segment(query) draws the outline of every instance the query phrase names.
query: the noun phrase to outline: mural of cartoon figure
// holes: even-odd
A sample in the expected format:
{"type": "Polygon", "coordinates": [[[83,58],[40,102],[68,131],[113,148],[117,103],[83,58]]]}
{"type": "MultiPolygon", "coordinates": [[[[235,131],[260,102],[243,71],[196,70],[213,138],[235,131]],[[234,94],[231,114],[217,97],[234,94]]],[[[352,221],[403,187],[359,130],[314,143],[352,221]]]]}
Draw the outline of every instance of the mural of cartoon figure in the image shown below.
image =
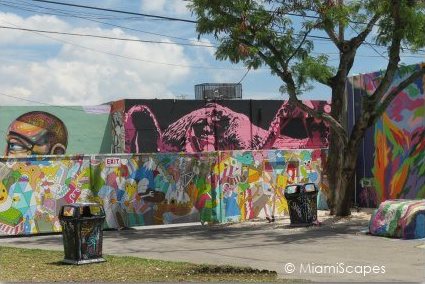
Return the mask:
{"type": "Polygon", "coordinates": [[[128,227],[125,211],[123,210],[122,205],[117,195],[118,190],[110,186],[105,185],[99,191],[98,195],[101,199],[101,204],[103,205],[106,215],[106,223],[109,228],[113,228],[120,229],[128,227]]]}
{"type": "Polygon", "coordinates": [[[26,113],[18,117],[10,124],[6,138],[7,144],[5,152],[5,156],[11,156],[16,157],[32,155],[60,155],[65,154],[68,141],[68,135],[67,128],[61,120],[55,116],[49,113],[40,111],[35,111],[26,113]]]}
{"type": "Polygon", "coordinates": [[[17,209],[12,206],[14,202],[20,201],[15,198],[12,198],[9,194],[6,188],[3,183],[0,183],[0,231],[5,232],[9,234],[18,234],[22,232],[24,225],[22,213],[17,209]]]}
{"type": "Polygon", "coordinates": [[[239,203],[238,205],[237,200],[238,195],[235,191],[234,187],[227,183],[226,183],[224,184],[223,185],[223,190],[224,196],[223,200],[225,207],[225,217],[228,218],[233,217],[237,217],[237,218],[241,215],[239,203]]]}

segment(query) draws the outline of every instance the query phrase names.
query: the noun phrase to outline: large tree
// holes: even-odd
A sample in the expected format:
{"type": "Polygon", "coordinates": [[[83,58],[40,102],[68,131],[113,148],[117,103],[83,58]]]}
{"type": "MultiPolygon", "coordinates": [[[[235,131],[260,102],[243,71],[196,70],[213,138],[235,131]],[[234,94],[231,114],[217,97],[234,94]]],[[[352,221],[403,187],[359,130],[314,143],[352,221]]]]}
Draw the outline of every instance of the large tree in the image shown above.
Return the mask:
{"type": "Polygon", "coordinates": [[[425,46],[425,2],[420,0],[293,0],[190,0],[189,7],[197,17],[197,32],[201,35],[213,35],[219,44],[215,54],[218,60],[229,60],[235,63],[242,62],[249,68],[269,67],[272,74],[278,76],[282,81],[282,90],[289,95],[289,102],[316,118],[322,119],[330,126],[329,146],[327,170],[331,193],[328,199],[332,212],[339,216],[350,215],[351,198],[354,190],[353,181],[359,146],[367,128],[373,125],[396,96],[405,88],[425,73],[425,66],[413,72],[395,88],[390,88],[394,77],[400,70],[400,53],[405,49],[416,51],[425,46]],[[385,72],[373,94],[364,97],[360,116],[350,132],[345,128],[343,122],[343,109],[347,100],[345,92],[348,75],[355,61],[357,52],[362,45],[378,44],[386,46],[388,61],[385,72]],[[330,114],[316,111],[303,104],[299,97],[315,81],[330,87],[332,109],[330,114]],[[314,37],[327,37],[339,52],[339,63],[330,65],[327,54],[314,53],[314,37]]]}

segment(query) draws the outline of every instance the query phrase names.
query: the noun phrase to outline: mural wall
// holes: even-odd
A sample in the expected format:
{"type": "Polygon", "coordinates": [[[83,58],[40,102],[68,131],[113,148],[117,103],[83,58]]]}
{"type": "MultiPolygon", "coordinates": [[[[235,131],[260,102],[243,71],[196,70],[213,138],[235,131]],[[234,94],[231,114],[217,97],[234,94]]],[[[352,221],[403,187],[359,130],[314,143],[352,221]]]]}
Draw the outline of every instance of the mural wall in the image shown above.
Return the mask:
{"type": "Polygon", "coordinates": [[[111,106],[111,111],[110,115],[112,124],[111,123],[112,145],[112,149],[111,153],[124,153],[125,143],[124,119],[124,100],[114,102],[111,106]]]}
{"type": "Polygon", "coordinates": [[[63,205],[87,199],[91,195],[90,186],[90,161],[87,157],[79,156],[68,157],[33,158],[28,158],[0,159],[0,234],[8,234],[12,235],[51,232],[59,232],[61,229],[58,218],[58,214],[61,207],[63,205]]]}
{"type": "Polygon", "coordinates": [[[31,234],[45,232],[56,232],[61,229],[57,215],[62,205],[76,202],[93,201],[101,203],[106,210],[106,227],[117,228],[145,225],[164,224],[199,221],[204,222],[230,222],[247,220],[259,217],[271,219],[287,212],[287,204],[283,194],[284,187],[288,184],[300,182],[314,182],[326,191],[321,175],[322,163],[325,158],[325,151],[320,149],[307,150],[230,151],[192,154],[178,153],[134,154],[83,156],[54,156],[38,159],[33,157],[8,159],[3,158],[0,171],[0,234],[31,234]]]}
{"type": "MultiPolygon", "coordinates": [[[[357,196],[360,206],[376,207],[380,202],[389,199],[400,198],[413,199],[425,197],[425,77],[419,79],[400,93],[374,127],[368,131],[363,143],[357,171],[357,196]],[[359,183],[363,179],[363,188],[359,183]]],[[[351,125],[361,107],[361,97],[372,94],[379,82],[379,78],[384,74],[380,72],[351,77],[348,90],[351,106],[349,106],[349,116],[351,120],[351,125]]],[[[418,64],[403,68],[396,77],[391,86],[395,86],[415,70],[419,68],[418,64]]]]}
{"type": "MultiPolygon", "coordinates": [[[[224,150],[254,150],[277,149],[323,148],[327,147],[328,127],[321,121],[310,117],[298,109],[290,106],[287,102],[277,101],[229,100],[219,101],[184,100],[125,100],[124,112],[122,116],[125,134],[125,153],[165,152],[184,152],[188,153],[224,150]]],[[[305,101],[309,106],[330,113],[330,105],[325,101],[305,101]]]]}
{"type": "MultiPolygon", "coordinates": [[[[4,136],[0,141],[0,148],[4,149],[4,155],[15,157],[34,155],[129,153],[180,152],[191,153],[231,150],[299,149],[327,148],[328,127],[321,121],[310,117],[298,109],[292,107],[286,102],[279,101],[227,100],[217,102],[198,100],[120,100],[108,105],[85,107],[38,106],[34,107],[0,107],[0,130],[4,136]]],[[[311,107],[326,112],[330,112],[330,105],[325,101],[305,101],[311,107]]]]}
{"type": "Polygon", "coordinates": [[[199,221],[201,212],[210,209],[207,217],[211,215],[211,185],[215,183],[211,182],[211,164],[217,158],[212,155],[201,156],[196,155],[163,154],[129,155],[112,157],[100,156],[92,159],[92,177],[95,200],[103,205],[107,215],[106,220],[108,227],[115,228],[128,227],[138,225],[149,225],[199,221]]]}
{"type": "Polygon", "coordinates": [[[14,157],[32,155],[44,155],[48,154],[59,155],[65,154],[98,153],[111,153],[113,144],[111,132],[111,122],[110,111],[111,107],[107,105],[99,106],[73,107],[49,106],[0,106],[0,131],[3,135],[0,139],[0,150],[5,155],[9,155],[14,157]]]}
{"type": "Polygon", "coordinates": [[[220,152],[219,161],[214,167],[214,174],[218,182],[218,191],[216,203],[220,205],[217,211],[217,218],[222,222],[250,220],[259,217],[271,220],[275,216],[281,216],[288,213],[288,206],[284,194],[284,188],[289,184],[297,183],[314,182],[326,191],[326,186],[322,184],[322,162],[326,159],[324,150],[317,149],[315,150],[279,150],[257,151],[242,151],[220,152]]]}

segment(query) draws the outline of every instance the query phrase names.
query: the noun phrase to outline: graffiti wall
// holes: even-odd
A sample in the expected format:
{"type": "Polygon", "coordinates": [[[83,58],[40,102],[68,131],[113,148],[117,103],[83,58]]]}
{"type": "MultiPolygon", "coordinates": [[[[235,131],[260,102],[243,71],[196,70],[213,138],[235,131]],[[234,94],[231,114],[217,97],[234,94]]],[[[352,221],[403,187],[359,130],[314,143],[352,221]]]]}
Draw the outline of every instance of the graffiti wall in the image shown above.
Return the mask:
{"type": "Polygon", "coordinates": [[[288,206],[284,194],[284,188],[290,184],[312,182],[318,184],[320,188],[327,189],[322,184],[322,163],[325,157],[325,151],[320,149],[314,150],[279,150],[257,151],[242,151],[220,152],[219,160],[214,169],[214,174],[219,182],[217,198],[214,204],[219,204],[217,215],[220,222],[239,221],[249,220],[259,217],[271,220],[276,216],[281,216],[288,213],[288,206]]]}
{"type": "Polygon", "coordinates": [[[230,151],[201,153],[196,154],[180,153],[128,154],[63,157],[25,158],[3,159],[1,164],[0,211],[0,234],[32,234],[46,232],[56,232],[61,230],[58,215],[61,205],[86,201],[95,201],[103,205],[106,213],[106,228],[121,228],[134,226],[194,222],[235,222],[259,218],[271,218],[287,213],[287,204],[282,191],[287,184],[302,182],[313,182],[324,188],[321,174],[325,151],[320,149],[307,150],[230,151]]]}
{"type": "Polygon", "coordinates": [[[111,153],[113,144],[111,132],[111,128],[110,105],[100,105],[102,106],[83,107],[71,106],[67,107],[55,106],[0,106],[0,133],[3,135],[0,138],[0,150],[3,154],[15,157],[33,155],[56,155],[90,153],[111,153]]]}
{"type": "Polygon", "coordinates": [[[118,228],[143,225],[150,225],[200,221],[200,217],[203,213],[206,220],[211,214],[211,185],[215,183],[211,182],[211,166],[216,157],[212,154],[208,155],[150,154],[137,155],[101,156],[92,159],[92,173],[93,191],[96,201],[103,204],[106,214],[107,227],[118,228]],[[208,215],[203,211],[209,210],[208,215]]]}
{"type": "Polygon", "coordinates": [[[59,232],[61,228],[58,218],[58,214],[62,205],[73,203],[78,201],[87,200],[91,194],[90,187],[90,161],[87,157],[79,156],[67,157],[34,158],[28,158],[0,159],[0,234],[8,234],[12,235],[41,233],[46,232],[59,232]]]}
{"type": "Polygon", "coordinates": [[[111,123],[112,145],[112,149],[111,153],[124,153],[125,144],[124,121],[124,100],[114,102],[111,106],[111,123]]]}
{"type": "MultiPolygon", "coordinates": [[[[290,106],[287,102],[279,101],[230,100],[218,101],[184,100],[125,100],[124,112],[122,116],[125,134],[125,153],[171,152],[185,152],[190,153],[223,150],[254,150],[277,149],[323,148],[327,147],[327,141],[328,129],[322,121],[310,117],[298,109],[290,106]]],[[[330,105],[325,101],[305,101],[309,106],[330,113],[330,105]]]]}
{"type": "MultiPolygon", "coordinates": [[[[399,94],[373,128],[369,130],[362,145],[360,158],[357,171],[358,202],[361,206],[376,207],[380,202],[388,199],[403,198],[408,199],[425,198],[425,77],[419,79],[399,94]],[[361,187],[360,180],[365,181],[361,187]]],[[[362,96],[369,95],[373,93],[383,73],[378,72],[351,77],[348,88],[351,107],[354,111],[348,112],[352,122],[356,117],[358,111],[361,107],[360,101],[362,96]]],[[[395,86],[420,66],[414,65],[405,67],[398,73],[391,86],[395,86]]]]}

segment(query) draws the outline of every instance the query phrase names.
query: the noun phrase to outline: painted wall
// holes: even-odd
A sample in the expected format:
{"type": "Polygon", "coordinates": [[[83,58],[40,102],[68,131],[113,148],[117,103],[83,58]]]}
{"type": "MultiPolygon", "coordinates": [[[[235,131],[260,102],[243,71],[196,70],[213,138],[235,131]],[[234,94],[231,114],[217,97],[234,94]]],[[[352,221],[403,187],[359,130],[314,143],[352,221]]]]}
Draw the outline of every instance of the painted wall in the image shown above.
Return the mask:
{"type": "MultiPolygon", "coordinates": [[[[185,152],[189,153],[219,150],[253,150],[276,149],[325,148],[327,144],[328,129],[323,122],[309,117],[298,109],[292,108],[287,102],[281,101],[228,100],[218,101],[186,100],[124,100],[123,122],[125,134],[125,153],[165,152],[185,152]]],[[[325,101],[306,101],[305,103],[312,107],[330,113],[330,105],[325,101]]]]}
{"type": "Polygon", "coordinates": [[[125,145],[125,140],[124,117],[124,111],[125,105],[124,100],[116,101],[111,104],[111,114],[110,112],[111,120],[111,125],[112,145],[112,149],[111,153],[124,153],[125,145]]]}
{"type": "Polygon", "coordinates": [[[299,182],[316,182],[322,189],[326,189],[321,174],[325,151],[320,149],[307,150],[228,151],[192,154],[170,153],[115,155],[44,157],[39,159],[33,157],[9,159],[2,158],[0,174],[0,234],[31,234],[43,232],[55,232],[61,230],[57,215],[63,204],[85,201],[95,201],[103,204],[106,212],[106,226],[112,228],[199,221],[206,222],[218,222],[241,221],[261,217],[279,216],[287,212],[287,204],[283,194],[283,188],[288,184],[299,182]]]}
{"type": "Polygon", "coordinates": [[[90,161],[88,157],[78,156],[63,156],[59,157],[37,158],[31,157],[10,159],[0,158],[0,234],[8,234],[12,235],[42,233],[47,232],[59,232],[61,229],[58,217],[59,211],[62,205],[78,201],[85,200],[91,195],[90,186],[90,161]]]}
{"type": "Polygon", "coordinates": [[[209,208],[209,217],[211,213],[211,184],[215,184],[211,180],[211,164],[216,158],[213,154],[204,156],[194,155],[166,154],[142,154],[138,155],[100,156],[92,160],[92,178],[95,200],[103,205],[107,215],[106,218],[107,226],[112,228],[129,227],[139,225],[150,225],[200,221],[200,213],[209,208]],[[116,162],[111,162],[111,159],[116,159],[116,162]]]}
{"type": "Polygon", "coordinates": [[[214,173],[218,182],[218,191],[216,203],[218,204],[217,217],[220,222],[239,221],[248,220],[259,217],[281,216],[288,213],[288,207],[283,190],[288,184],[311,182],[318,184],[325,191],[327,187],[322,184],[322,163],[325,159],[325,150],[317,149],[313,150],[276,150],[254,151],[240,151],[220,152],[218,163],[214,168],[214,173]]]}
{"type": "Polygon", "coordinates": [[[389,200],[380,204],[378,209],[373,214],[369,223],[369,232],[373,235],[375,235],[395,238],[412,239],[418,239],[425,238],[425,200],[389,200]]]}
{"type": "MultiPolygon", "coordinates": [[[[417,80],[398,95],[381,118],[372,129],[368,130],[360,150],[361,156],[359,160],[357,171],[357,201],[362,206],[375,207],[381,202],[388,199],[402,198],[409,199],[425,198],[425,77],[417,80]],[[366,184],[362,189],[359,181],[367,177],[366,184]]],[[[348,86],[348,92],[350,100],[349,111],[349,116],[352,122],[356,118],[361,107],[361,97],[372,94],[376,87],[382,72],[376,72],[352,77],[348,86]]],[[[403,68],[397,75],[391,87],[394,87],[415,70],[419,68],[419,64],[403,68]]]]}
{"type": "MultiPolygon", "coordinates": [[[[219,150],[245,150],[323,148],[327,147],[328,127],[321,121],[313,118],[281,101],[228,100],[219,102],[196,100],[120,100],[108,105],[88,107],[72,107],[50,106],[24,107],[8,106],[0,108],[0,130],[4,138],[0,140],[0,148],[4,149],[4,155],[13,156],[43,155],[119,153],[183,152],[190,153],[207,152],[219,150]]],[[[327,112],[331,111],[327,101],[305,101],[309,106],[327,112]]]]}
{"type": "MultiPolygon", "coordinates": [[[[74,106],[65,107],[57,106],[0,106],[0,132],[2,136],[0,139],[0,152],[5,154],[7,144],[6,139],[9,132],[9,128],[14,121],[20,116],[27,113],[35,111],[40,111],[48,113],[58,118],[65,126],[68,133],[67,140],[66,154],[77,154],[88,153],[92,154],[101,153],[111,153],[113,144],[111,130],[110,105],[103,105],[99,106],[86,107],[74,106]]],[[[34,136],[34,129],[29,124],[25,132],[34,136]]]]}

